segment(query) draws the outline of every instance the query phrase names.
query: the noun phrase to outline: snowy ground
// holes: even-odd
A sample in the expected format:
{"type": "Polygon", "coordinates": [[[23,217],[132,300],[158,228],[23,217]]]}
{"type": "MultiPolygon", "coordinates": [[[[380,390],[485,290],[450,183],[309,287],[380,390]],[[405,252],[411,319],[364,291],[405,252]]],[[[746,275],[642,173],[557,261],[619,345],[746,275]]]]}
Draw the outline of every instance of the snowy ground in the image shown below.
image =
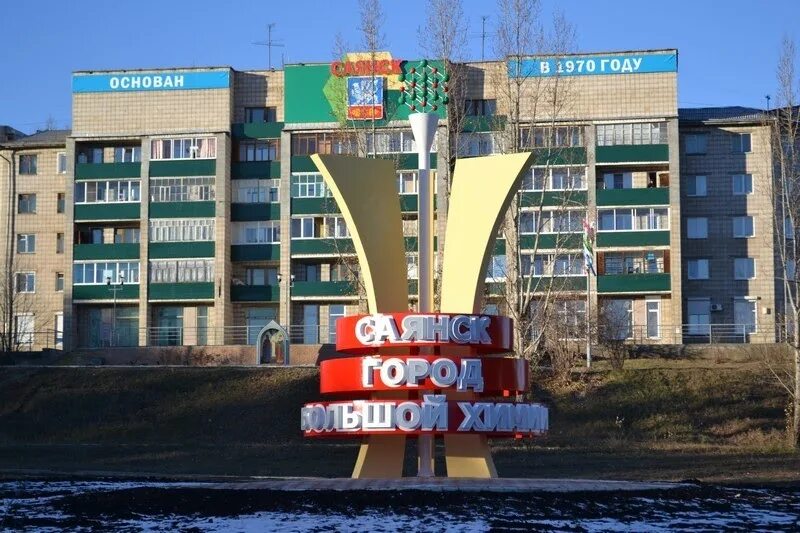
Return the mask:
{"type": "Polygon", "coordinates": [[[433,490],[356,490],[347,492],[328,490],[278,490],[206,483],[95,482],[65,482],[21,481],[0,483],[0,528],[7,530],[33,530],[198,531],[451,531],[526,530],[595,531],[623,530],[632,531],[715,531],[723,529],[746,531],[800,531],[800,486],[776,488],[744,488],[690,485],[648,490],[606,490],[490,492],[433,490]]]}

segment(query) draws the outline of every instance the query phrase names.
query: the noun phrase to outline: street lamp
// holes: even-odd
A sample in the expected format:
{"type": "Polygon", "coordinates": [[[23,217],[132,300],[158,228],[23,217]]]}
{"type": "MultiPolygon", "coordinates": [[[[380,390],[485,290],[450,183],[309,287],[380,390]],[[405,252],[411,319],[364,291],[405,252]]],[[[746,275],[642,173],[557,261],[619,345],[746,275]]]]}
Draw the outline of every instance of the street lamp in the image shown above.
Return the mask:
{"type": "Polygon", "coordinates": [[[110,271],[107,271],[106,278],[106,284],[113,295],[112,325],[112,332],[110,341],[112,346],[115,346],[116,328],[116,308],[117,292],[123,289],[125,278],[125,272],[119,272],[117,283],[112,285],[112,276],[110,275],[110,271]]]}

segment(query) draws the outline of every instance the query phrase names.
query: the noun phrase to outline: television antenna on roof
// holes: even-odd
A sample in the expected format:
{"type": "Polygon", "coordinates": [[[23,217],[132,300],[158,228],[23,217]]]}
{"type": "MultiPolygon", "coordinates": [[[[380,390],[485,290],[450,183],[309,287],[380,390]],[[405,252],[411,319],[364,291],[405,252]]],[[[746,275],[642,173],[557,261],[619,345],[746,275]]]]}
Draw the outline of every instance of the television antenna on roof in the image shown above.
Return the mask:
{"type": "Polygon", "coordinates": [[[277,24],[273,22],[267,25],[268,33],[268,37],[266,41],[256,41],[251,44],[262,46],[266,46],[268,49],[268,68],[272,71],[272,61],[271,63],[272,49],[274,47],[285,47],[281,40],[272,40],[272,31],[274,26],[277,24]]]}

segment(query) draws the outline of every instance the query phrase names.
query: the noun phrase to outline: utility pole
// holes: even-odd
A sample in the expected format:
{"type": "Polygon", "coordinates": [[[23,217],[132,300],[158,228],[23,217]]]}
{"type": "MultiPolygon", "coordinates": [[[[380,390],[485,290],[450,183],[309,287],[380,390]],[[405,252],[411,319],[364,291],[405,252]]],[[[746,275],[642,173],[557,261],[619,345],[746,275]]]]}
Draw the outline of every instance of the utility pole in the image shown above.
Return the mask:
{"type": "Polygon", "coordinates": [[[484,61],[485,57],[485,43],[486,33],[485,24],[488,17],[485,15],[481,17],[482,19],[481,45],[481,61],[484,61]]]}
{"type": "Polygon", "coordinates": [[[251,44],[262,46],[266,46],[268,49],[268,67],[271,71],[272,67],[271,55],[273,47],[284,47],[285,45],[279,40],[272,40],[272,30],[277,24],[273,22],[267,25],[267,29],[268,37],[267,41],[256,41],[251,44]]]}

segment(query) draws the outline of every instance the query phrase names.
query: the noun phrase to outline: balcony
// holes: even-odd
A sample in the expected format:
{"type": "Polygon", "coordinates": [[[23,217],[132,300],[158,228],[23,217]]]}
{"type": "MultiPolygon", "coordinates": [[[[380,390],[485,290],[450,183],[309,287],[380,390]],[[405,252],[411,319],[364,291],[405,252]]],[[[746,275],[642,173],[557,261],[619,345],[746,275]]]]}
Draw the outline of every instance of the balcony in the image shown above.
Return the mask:
{"type": "Polygon", "coordinates": [[[598,293],[642,293],[669,292],[671,289],[671,279],[669,273],[641,273],[639,274],[627,274],[599,275],[597,278],[597,287],[598,293]]]}
{"type": "Polygon", "coordinates": [[[531,191],[522,192],[520,204],[523,207],[536,207],[540,205],[547,206],[562,206],[566,207],[575,206],[586,206],[588,203],[588,192],[584,190],[576,190],[574,191],[547,191],[543,192],[531,191]]]}
{"type": "Polygon", "coordinates": [[[345,281],[328,281],[326,282],[320,281],[294,282],[291,291],[292,298],[297,297],[310,298],[308,297],[321,298],[352,297],[357,295],[357,287],[353,282],[345,281]]]}
{"type": "Polygon", "coordinates": [[[186,159],[184,160],[159,160],[150,162],[149,171],[151,177],[168,177],[191,176],[216,176],[216,159],[186,159]]]}
{"type": "Polygon", "coordinates": [[[551,148],[533,148],[534,158],[533,165],[585,165],[587,160],[585,147],[553,147],[551,148]]]}
{"type": "Polygon", "coordinates": [[[597,247],[632,247],[655,246],[670,246],[670,232],[666,230],[654,230],[652,231],[603,231],[597,233],[597,247]]]}
{"type": "Polygon", "coordinates": [[[578,233],[562,233],[558,234],[552,233],[543,233],[538,235],[538,243],[536,234],[525,234],[521,235],[519,240],[521,249],[526,250],[538,249],[543,250],[553,250],[576,249],[582,247],[582,234],[578,233]]]}
{"type": "Polygon", "coordinates": [[[281,178],[281,165],[280,161],[249,161],[247,162],[234,162],[231,166],[231,175],[232,179],[248,179],[271,178],[281,178]]]}
{"type": "Polygon", "coordinates": [[[140,247],[139,243],[110,243],[106,244],[78,244],[73,247],[73,260],[93,260],[95,259],[108,260],[140,259],[140,247]]]}
{"type": "Polygon", "coordinates": [[[255,286],[241,285],[231,285],[231,300],[235,302],[278,302],[280,297],[280,289],[278,285],[255,286]]]}
{"type": "Polygon", "coordinates": [[[345,238],[338,239],[326,238],[320,238],[316,239],[292,239],[291,244],[291,256],[302,255],[308,256],[325,255],[354,254],[354,248],[352,240],[345,238]]]}
{"type": "Polygon", "coordinates": [[[215,216],[215,201],[200,201],[196,202],[151,202],[149,205],[149,218],[207,218],[215,216]]]}
{"type": "MultiPolygon", "coordinates": [[[[93,300],[112,301],[114,298],[114,294],[106,284],[101,285],[73,285],[72,290],[72,297],[73,301],[93,300]]],[[[116,297],[117,301],[124,300],[138,300],[139,296],[139,283],[134,284],[124,284],[116,293],[116,297]]]]}
{"type": "Polygon", "coordinates": [[[649,145],[630,145],[596,146],[596,164],[633,163],[669,163],[669,144],[651,144],[649,145]]]}
{"type": "MultiPolygon", "coordinates": [[[[552,287],[552,291],[586,291],[586,276],[533,276],[531,281],[530,288],[531,293],[544,293],[552,287]]],[[[498,280],[496,281],[488,281],[486,284],[489,294],[493,296],[497,296],[504,295],[506,290],[506,280],[498,280]]],[[[527,283],[527,277],[523,283],[527,283]]],[[[524,289],[527,291],[527,284],[524,289]]]]}
{"type": "Polygon", "coordinates": [[[670,191],[668,187],[651,188],[611,189],[601,189],[597,190],[597,206],[638,206],[661,205],[669,205],[670,201],[670,191]]]}
{"type": "Polygon", "coordinates": [[[205,258],[214,257],[215,253],[215,242],[211,241],[200,241],[198,242],[153,242],[149,244],[148,253],[150,259],[181,258],[205,258]]]}
{"type": "Polygon", "coordinates": [[[280,203],[231,203],[231,221],[259,221],[280,220],[280,203]]]}
{"type": "Polygon", "coordinates": [[[232,136],[237,138],[260,139],[269,138],[267,139],[280,138],[284,126],[284,122],[255,122],[253,123],[236,123],[232,125],[231,132],[232,136]]]}
{"type": "Polygon", "coordinates": [[[78,163],[75,167],[75,180],[88,179],[121,178],[138,178],[141,174],[141,163],[136,162],[118,163],[78,163]]]}
{"type": "Polygon", "coordinates": [[[324,197],[302,198],[292,198],[291,203],[291,214],[337,214],[340,212],[337,204],[335,200],[331,195],[324,197]]]}
{"type": "Polygon", "coordinates": [[[151,283],[149,286],[149,301],[171,301],[194,300],[214,300],[214,282],[193,282],[191,283],[151,283]]]}
{"type": "Polygon", "coordinates": [[[76,204],[74,207],[74,219],[76,222],[83,221],[110,221],[133,220],[139,220],[141,215],[140,207],[140,203],[128,202],[123,203],[102,203],[76,204]]]}
{"type": "Polygon", "coordinates": [[[276,243],[274,244],[258,244],[236,245],[231,245],[231,261],[268,261],[272,260],[277,261],[280,257],[280,245],[276,243]]]}

